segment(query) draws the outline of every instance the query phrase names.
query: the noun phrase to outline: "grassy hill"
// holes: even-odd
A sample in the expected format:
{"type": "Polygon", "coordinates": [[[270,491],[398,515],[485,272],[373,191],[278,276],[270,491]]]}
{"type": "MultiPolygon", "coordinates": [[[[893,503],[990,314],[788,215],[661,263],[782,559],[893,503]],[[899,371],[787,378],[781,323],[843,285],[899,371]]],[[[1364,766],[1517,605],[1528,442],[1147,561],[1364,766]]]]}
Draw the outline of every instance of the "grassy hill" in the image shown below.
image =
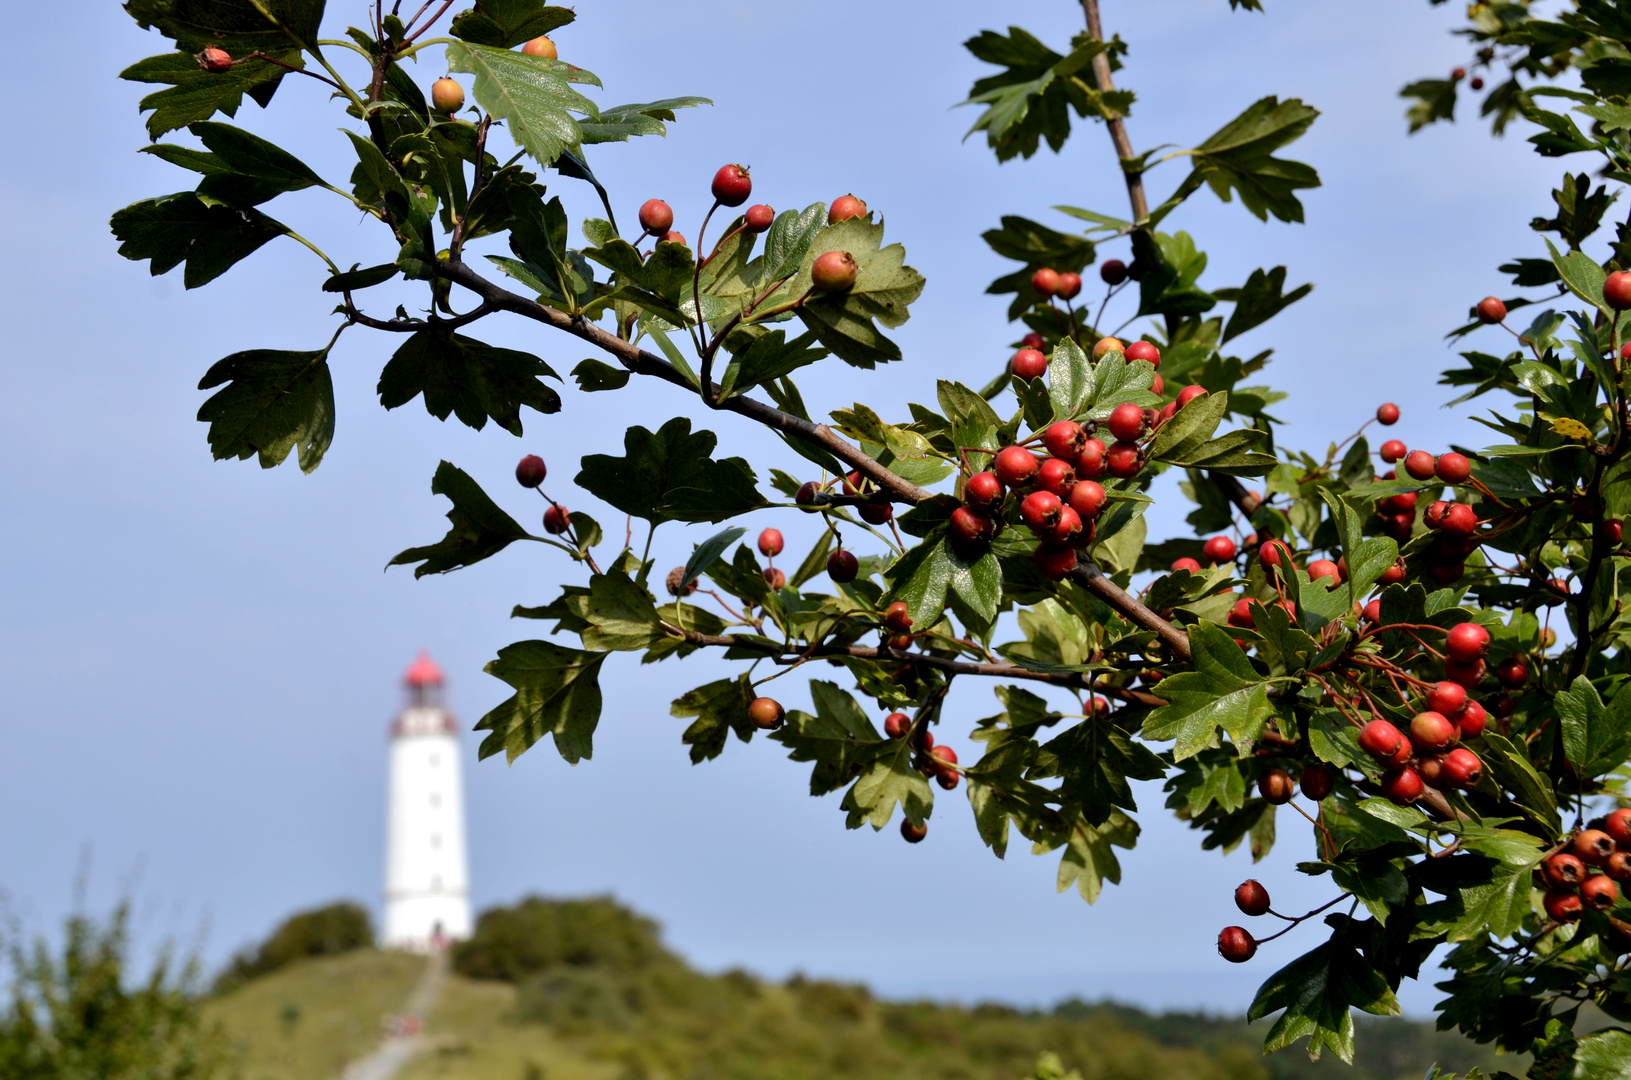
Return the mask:
{"type": "MultiPolygon", "coordinates": [[[[1264,1059],[1259,1050],[1264,1025],[1191,1014],[1153,1014],[1123,1006],[1068,1002],[1048,1011],[1022,1011],[994,1004],[965,1007],[880,1001],[861,986],[800,979],[770,984],[740,972],[706,976],[660,946],[655,926],[608,901],[534,902],[484,919],[476,939],[455,957],[456,969],[489,977],[451,974],[426,1027],[428,1048],[399,1075],[400,1080],[927,1080],[1013,1080],[1027,1076],[1040,1051],[1054,1051],[1086,1080],[1144,1080],[1156,1074],[1194,1080],[1415,1080],[1434,1061],[1459,1072],[1474,1064],[1522,1073],[1525,1065],[1419,1023],[1362,1019],[1357,1066],[1309,1062],[1299,1049],[1264,1059]]],[[[405,1003],[425,968],[422,958],[360,950],[295,962],[215,997],[207,1008],[240,1048],[244,1080],[328,1080],[379,1043],[384,1021],[405,1003]]]]}

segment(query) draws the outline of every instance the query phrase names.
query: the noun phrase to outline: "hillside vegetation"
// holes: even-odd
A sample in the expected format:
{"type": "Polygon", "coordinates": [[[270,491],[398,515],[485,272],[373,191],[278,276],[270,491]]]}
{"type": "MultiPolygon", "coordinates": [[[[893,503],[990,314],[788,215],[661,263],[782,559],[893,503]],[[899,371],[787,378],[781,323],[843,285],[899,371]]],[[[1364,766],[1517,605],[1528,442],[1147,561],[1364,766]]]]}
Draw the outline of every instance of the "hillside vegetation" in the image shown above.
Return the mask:
{"type": "MultiPolygon", "coordinates": [[[[1433,1062],[1460,1072],[1473,1065],[1522,1073],[1525,1063],[1409,1021],[1367,1021],[1356,1066],[1309,1062],[1298,1053],[1262,1058],[1257,1033],[1240,1020],[1071,1001],[1041,1012],[988,1004],[966,1007],[880,1000],[859,985],[800,978],[773,984],[736,970],[712,976],[697,971],[662,945],[658,925],[607,899],[560,901],[533,898],[482,915],[473,939],[455,949],[454,969],[426,1026],[427,1049],[400,1074],[400,1080],[972,1080],[1014,1080],[1029,1075],[1041,1052],[1053,1051],[1085,1080],[1141,1080],[1160,1075],[1196,1080],[1415,1080],[1433,1062]]],[[[207,1014],[224,1025],[242,1055],[243,1080],[318,1080],[337,1077],[343,1065],[377,1046],[387,1019],[404,1004],[425,968],[421,957],[363,950],[291,962],[214,999],[207,1014]]]]}

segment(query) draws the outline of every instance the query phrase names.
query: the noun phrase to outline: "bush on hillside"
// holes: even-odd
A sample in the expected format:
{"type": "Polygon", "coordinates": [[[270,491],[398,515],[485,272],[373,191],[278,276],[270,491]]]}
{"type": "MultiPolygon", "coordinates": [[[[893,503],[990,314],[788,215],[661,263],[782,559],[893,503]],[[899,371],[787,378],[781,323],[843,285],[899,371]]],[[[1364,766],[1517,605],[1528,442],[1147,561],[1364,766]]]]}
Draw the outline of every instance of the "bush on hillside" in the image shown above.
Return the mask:
{"type": "Polygon", "coordinates": [[[453,969],[466,977],[519,983],[531,975],[558,967],[600,967],[615,973],[633,972],[675,960],[661,945],[659,926],[607,897],[572,900],[552,900],[531,895],[512,906],[493,908],[479,915],[473,937],[454,946],[453,969]]]}
{"type": "Polygon", "coordinates": [[[261,945],[240,952],[218,978],[213,989],[218,995],[305,958],[334,955],[373,945],[374,934],[370,916],[366,909],[354,902],[344,901],[297,913],[289,917],[261,945]]]}

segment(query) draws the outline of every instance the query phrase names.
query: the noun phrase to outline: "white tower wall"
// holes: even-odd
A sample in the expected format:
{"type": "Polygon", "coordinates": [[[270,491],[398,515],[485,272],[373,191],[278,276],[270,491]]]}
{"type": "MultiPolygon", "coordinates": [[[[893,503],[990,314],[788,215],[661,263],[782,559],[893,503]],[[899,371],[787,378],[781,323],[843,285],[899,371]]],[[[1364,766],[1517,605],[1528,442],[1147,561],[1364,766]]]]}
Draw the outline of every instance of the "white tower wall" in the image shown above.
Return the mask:
{"type": "Polygon", "coordinates": [[[426,952],[447,941],[467,938],[471,930],[468,871],[457,731],[454,719],[437,701],[441,673],[435,672],[434,683],[424,678],[426,657],[410,671],[409,687],[413,700],[393,725],[390,753],[385,901],[382,942],[386,947],[426,952]]]}

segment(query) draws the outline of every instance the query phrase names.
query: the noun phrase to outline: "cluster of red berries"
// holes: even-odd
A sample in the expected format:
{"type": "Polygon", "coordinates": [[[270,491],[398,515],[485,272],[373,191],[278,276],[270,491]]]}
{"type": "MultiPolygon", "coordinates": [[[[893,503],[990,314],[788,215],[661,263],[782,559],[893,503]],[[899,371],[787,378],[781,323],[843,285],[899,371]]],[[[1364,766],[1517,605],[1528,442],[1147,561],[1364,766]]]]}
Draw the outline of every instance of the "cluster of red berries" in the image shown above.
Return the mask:
{"type": "MultiPolygon", "coordinates": [[[[1572,500],[1571,505],[1572,512],[1579,522],[1589,525],[1593,520],[1598,505],[1589,497],[1583,495],[1572,500]]],[[[1621,544],[1623,530],[1622,523],[1618,518],[1605,518],[1603,523],[1610,543],[1617,548],[1621,544]]]]}
{"type": "MultiPolygon", "coordinates": [[[[1233,963],[1243,963],[1251,959],[1257,950],[1258,942],[1245,928],[1238,926],[1228,926],[1221,931],[1218,938],[1218,951],[1223,958],[1233,963]]],[[[1269,894],[1265,887],[1255,880],[1248,880],[1236,888],[1234,896],[1237,907],[1247,916],[1257,917],[1271,912],[1271,902],[1269,894]]]]}
{"type": "Polygon", "coordinates": [[[762,530],[757,540],[757,548],[770,562],[763,571],[763,576],[773,590],[781,590],[786,584],[786,574],[774,566],[774,557],[784,550],[785,542],[782,533],[773,527],[762,530]]]}
{"type": "Polygon", "coordinates": [[[1036,271],[1031,278],[1032,289],[1045,299],[1059,298],[1068,301],[1073,299],[1080,293],[1082,286],[1082,277],[1074,272],[1061,272],[1045,267],[1036,271]]]}
{"type": "MultiPolygon", "coordinates": [[[[516,479],[524,488],[539,489],[547,475],[547,467],[542,458],[536,455],[525,455],[518,463],[515,470],[516,479]]],[[[550,504],[543,516],[543,525],[546,532],[552,535],[561,535],[570,529],[570,519],[568,509],[563,505],[550,500],[550,504]]]]}
{"type": "Polygon", "coordinates": [[[1413,716],[1407,735],[1386,719],[1375,718],[1360,730],[1358,745],[1387,768],[1381,784],[1383,795],[1401,806],[1418,800],[1429,786],[1439,789],[1472,789],[1482,777],[1483,766],[1476,754],[1456,743],[1482,734],[1490,715],[1480,703],[1468,697],[1467,690],[1481,678],[1490,641],[1489,632],[1476,623],[1462,623],[1451,629],[1446,640],[1446,680],[1436,683],[1425,695],[1426,709],[1413,716]]]}
{"type": "MultiPolygon", "coordinates": [[[[1024,381],[1043,377],[1048,371],[1048,357],[1041,351],[1046,343],[1042,336],[1033,332],[1026,334],[1021,343],[1022,348],[1011,357],[1009,368],[1012,374],[1024,381]]],[[[1099,339],[1092,351],[1092,358],[1095,363],[1112,351],[1121,352],[1127,363],[1144,360],[1159,368],[1161,357],[1158,347],[1147,341],[1137,341],[1127,345],[1112,336],[1099,339]]],[[[1206,391],[1198,386],[1191,386],[1180,392],[1178,403],[1169,403],[1161,412],[1162,419],[1168,418],[1181,406],[1206,391]]],[[[1152,382],[1151,391],[1159,396],[1164,394],[1164,382],[1157,372],[1152,382]]]]}
{"type": "Polygon", "coordinates": [[[1546,889],[1543,906],[1548,916],[1556,922],[1567,923],[1578,920],[1586,907],[1599,911],[1607,910],[1618,902],[1620,891],[1617,882],[1631,881],[1631,808],[1612,811],[1601,823],[1601,828],[1588,828],[1577,833],[1566,847],[1542,861],[1539,872],[1546,889]]]}

